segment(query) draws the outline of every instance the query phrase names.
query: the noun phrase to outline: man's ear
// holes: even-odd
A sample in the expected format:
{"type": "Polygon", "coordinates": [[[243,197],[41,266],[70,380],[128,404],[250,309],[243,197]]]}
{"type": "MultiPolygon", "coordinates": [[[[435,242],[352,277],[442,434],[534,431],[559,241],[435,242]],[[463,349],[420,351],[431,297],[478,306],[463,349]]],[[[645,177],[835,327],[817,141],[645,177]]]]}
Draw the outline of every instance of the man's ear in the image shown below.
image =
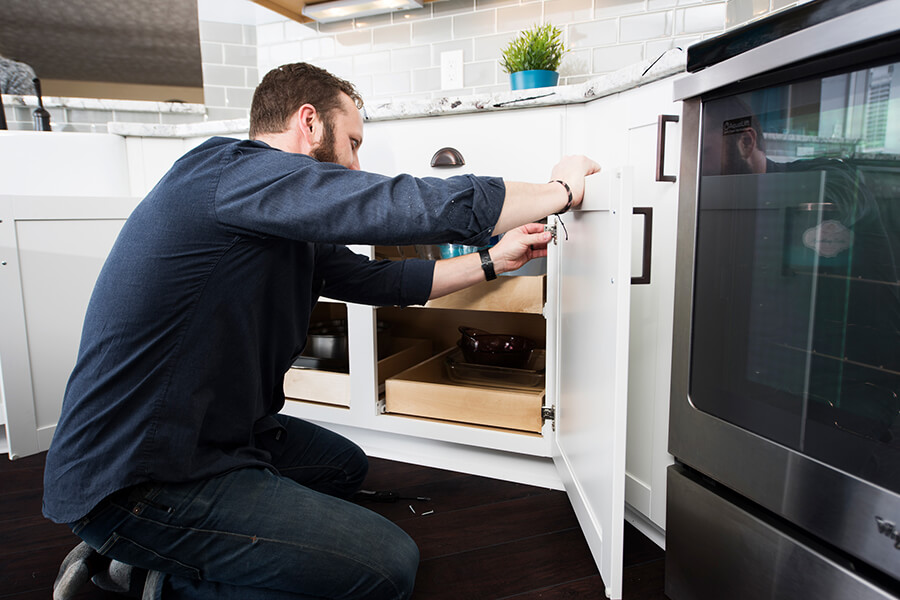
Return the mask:
{"type": "Polygon", "coordinates": [[[746,161],[752,154],[757,146],[756,131],[752,129],[748,129],[740,134],[738,142],[738,147],[741,157],[746,161]]]}
{"type": "Polygon", "coordinates": [[[310,104],[303,104],[298,110],[298,122],[299,132],[301,136],[308,137],[309,141],[313,142],[314,131],[319,119],[316,108],[310,104]]]}

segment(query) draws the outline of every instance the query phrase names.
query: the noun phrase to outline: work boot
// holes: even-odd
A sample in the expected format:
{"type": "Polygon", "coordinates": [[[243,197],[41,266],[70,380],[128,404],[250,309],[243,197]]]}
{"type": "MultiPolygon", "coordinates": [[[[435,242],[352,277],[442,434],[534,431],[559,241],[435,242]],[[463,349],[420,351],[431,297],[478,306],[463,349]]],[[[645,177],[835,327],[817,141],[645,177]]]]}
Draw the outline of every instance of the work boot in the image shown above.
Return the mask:
{"type": "Polygon", "coordinates": [[[53,600],[69,600],[75,596],[86,582],[95,574],[105,569],[111,560],[99,554],[85,542],[81,542],[66,556],[62,562],[56,579],[53,586],[53,600]]]}
{"type": "Polygon", "coordinates": [[[116,560],[112,560],[107,569],[95,574],[91,579],[92,583],[102,590],[120,594],[132,598],[141,598],[147,574],[147,570],[131,566],[116,560]]]}

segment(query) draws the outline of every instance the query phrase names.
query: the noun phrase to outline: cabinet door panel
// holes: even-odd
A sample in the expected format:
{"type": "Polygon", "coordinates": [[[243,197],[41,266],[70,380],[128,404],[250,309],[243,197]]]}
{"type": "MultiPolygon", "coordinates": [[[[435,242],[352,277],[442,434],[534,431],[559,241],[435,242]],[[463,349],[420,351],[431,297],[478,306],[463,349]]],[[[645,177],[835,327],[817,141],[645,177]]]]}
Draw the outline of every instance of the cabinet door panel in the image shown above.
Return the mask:
{"type": "Polygon", "coordinates": [[[10,457],[21,457],[47,450],[60,413],[65,386],[76,359],[84,316],[94,283],[125,219],[137,203],[137,198],[91,198],[24,196],[1,196],[0,201],[0,324],[0,364],[0,395],[5,413],[10,457]]]}
{"type": "Polygon", "coordinates": [[[589,178],[583,207],[563,217],[568,234],[558,227],[558,244],[555,251],[556,280],[550,283],[556,288],[555,306],[557,350],[556,355],[556,432],[554,458],[578,519],[601,573],[609,598],[622,598],[622,549],[624,524],[625,444],[628,368],[631,224],[630,169],[612,169],[589,178]]]}

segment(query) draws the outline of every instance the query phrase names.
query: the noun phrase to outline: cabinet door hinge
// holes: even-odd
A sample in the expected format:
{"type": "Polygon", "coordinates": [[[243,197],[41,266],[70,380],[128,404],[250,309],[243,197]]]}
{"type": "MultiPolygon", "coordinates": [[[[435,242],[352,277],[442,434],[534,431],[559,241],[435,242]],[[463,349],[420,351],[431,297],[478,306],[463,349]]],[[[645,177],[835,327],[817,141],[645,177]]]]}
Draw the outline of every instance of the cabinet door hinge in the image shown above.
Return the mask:
{"type": "Polygon", "coordinates": [[[551,234],[552,243],[555,245],[557,244],[557,228],[555,224],[544,224],[544,231],[549,231],[551,234]]]}
{"type": "Polygon", "coordinates": [[[545,423],[548,419],[553,422],[553,430],[555,430],[555,407],[551,406],[543,406],[542,409],[542,418],[545,423]]]}

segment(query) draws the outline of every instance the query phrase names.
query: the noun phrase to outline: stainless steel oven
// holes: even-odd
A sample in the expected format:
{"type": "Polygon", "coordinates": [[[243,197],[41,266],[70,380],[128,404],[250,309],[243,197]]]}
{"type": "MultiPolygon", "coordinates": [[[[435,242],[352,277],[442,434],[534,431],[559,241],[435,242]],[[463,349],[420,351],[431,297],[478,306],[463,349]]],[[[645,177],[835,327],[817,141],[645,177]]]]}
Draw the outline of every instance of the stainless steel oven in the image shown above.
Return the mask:
{"type": "Polygon", "coordinates": [[[676,83],[676,94],[684,100],[675,318],[669,448],[677,462],[668,470],[666,594],[672,599],[837,599],[900,598],[900,1],[813,1],[690,48],[687,75],[676,83]]]}

